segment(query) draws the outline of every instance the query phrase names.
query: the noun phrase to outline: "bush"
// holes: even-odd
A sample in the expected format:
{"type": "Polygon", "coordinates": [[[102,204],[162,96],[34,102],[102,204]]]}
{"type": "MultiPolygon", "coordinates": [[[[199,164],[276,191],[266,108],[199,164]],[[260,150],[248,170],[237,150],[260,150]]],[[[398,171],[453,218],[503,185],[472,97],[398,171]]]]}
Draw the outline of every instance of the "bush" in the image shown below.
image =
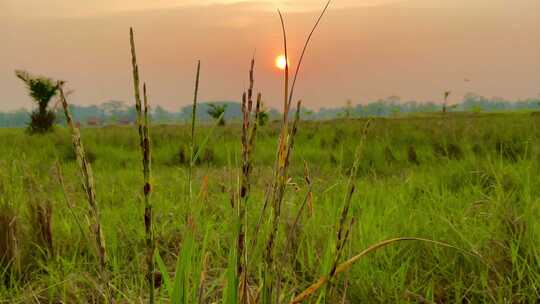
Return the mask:
{"type": "Polygon", "coordinates": [[[54,112],[47,110],[43,112],[37,110],[32,112],[30,117],[31,119],[28,126],[28,132],[32,134],[42,134],[51,131],[56,117],[54,112]]]}

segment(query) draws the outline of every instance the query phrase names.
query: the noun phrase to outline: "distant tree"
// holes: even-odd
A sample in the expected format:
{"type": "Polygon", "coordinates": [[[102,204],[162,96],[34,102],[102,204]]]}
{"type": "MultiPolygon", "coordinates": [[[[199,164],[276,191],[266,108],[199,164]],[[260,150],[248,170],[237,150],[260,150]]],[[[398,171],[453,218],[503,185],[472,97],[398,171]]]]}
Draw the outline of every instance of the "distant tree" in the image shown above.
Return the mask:
{"type": "Polygon", "coordinates": [[[167,122],[170,120],[170,113],[162,107],[158,105],[155,109],[153,115],[155,121],[160,123],[167,122]]]}
{"type": "Polygon", "coordinates": [[[207,114],[211,116],[214,120],[218,120],[218,124],[221,126],[225,126],[225,120],[224,115],[227,108],[227,104],[220,105],[216,104],[208,104],[207,114]]]}
{"type": "Polygon", "coordinates": [[[352,105],[352,101],[349,99],[348,101],[347,99],[346,105],[344,109],[344,114],[343,114],[345,119],[350,119],[353,113],[354,109],[352,105]]]}
{"type": "Polygon", "coordinates": [[[121,101],[111,100],[106,102],[102,103],[100,107],[104,110],[106,116],[107,115],[108,116],[110,121],[114,123],[114,122],[118,122],[121,118],[121,117],[125,115],[125,111],[128,109],[127,105],[123,102],[121,101]]]}
{"type": "Polygon", "coordinates": [[[25,71],[17,70],[15,72],[16,76],[24,82],[27,87],[30,96],[38,106],[38,108],[30,113],[30,122],[28,126],[29,133],[45,133],[52,130],[55,119],[54,111],[48,108],[51,99],[58,93],[58,84],[52,79],[40,76],[34,76],[25,71]]]}

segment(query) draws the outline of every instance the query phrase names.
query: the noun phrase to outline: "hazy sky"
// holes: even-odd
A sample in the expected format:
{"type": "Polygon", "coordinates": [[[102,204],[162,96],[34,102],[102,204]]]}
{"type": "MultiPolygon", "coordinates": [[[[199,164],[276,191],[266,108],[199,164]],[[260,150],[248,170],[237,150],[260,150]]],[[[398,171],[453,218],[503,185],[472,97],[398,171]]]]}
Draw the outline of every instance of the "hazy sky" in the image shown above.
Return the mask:
{"type": "MultiPolygon", "coordinates": [[[[135,28],[142,77],[148,84],[152,103],[174,110],[190,103],[193,87],[196,60],[202,60],[201,100],[238,100],[247,84],[247,73],[250,58],[256,49],[256,85],[269,105],[280,107],[281,74],[274,66],[274,60],[282,51],[279,20],[274,10],[278,7],[285,9],[290,42],[292,64],[317,14],[316,10],[323,6],[324,0],[276,0],[243,2],[224,0],[0,0],[0,85],[2,89],[0,111],[32,106],[21,83],[13,76],[15,68],[66,80],[74,92],[71,102],[79,104],[95,104],[112,99],[132,102],[131,75],[128,32],[130,25],[135,28]]],[[[485,95],[512,98],[536,97],[540,92],[540,0],[336,0],[313,39],[296,94],[311,108],[338,106],[350,99],[355,103],[396,95],[406,99],[439,101],[444,90],[452,90],[455,102],[470,91],[485,95]]]]}
{"type": "MultiPolygon", "coordinates": [[[[314,0],[267,0],[263,1],[215,0],[92,0],[94,1],[80,0],[3,0],[12,14],[24,15],[61,16],[89,16],[109,13],[138,10],[166,9],[182,7],[197,6],[230,5],[246,4],[256,6],[260,9],[273,10],[277,8],[285,10],[303,11],[315,9],[319,9],[324,1],[314,0]]],[[[369,6],[402,1],[404,0],[337,0],[333,5],[334,8],[339,8],[355,6],[369,6]]]]}

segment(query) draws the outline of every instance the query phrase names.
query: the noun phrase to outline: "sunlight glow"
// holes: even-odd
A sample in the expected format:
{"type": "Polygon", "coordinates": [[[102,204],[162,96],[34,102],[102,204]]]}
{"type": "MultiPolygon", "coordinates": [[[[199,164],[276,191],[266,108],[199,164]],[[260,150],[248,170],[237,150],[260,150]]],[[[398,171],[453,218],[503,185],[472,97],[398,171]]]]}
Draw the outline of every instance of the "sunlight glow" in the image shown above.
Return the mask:
{"type": "Polygon", "coordinates": [[[285,55],[280,55],[276,58],[275,63],[276,67],[281,70],[285,70],[285,69],[287,65],[287,61],[285,55]]]}

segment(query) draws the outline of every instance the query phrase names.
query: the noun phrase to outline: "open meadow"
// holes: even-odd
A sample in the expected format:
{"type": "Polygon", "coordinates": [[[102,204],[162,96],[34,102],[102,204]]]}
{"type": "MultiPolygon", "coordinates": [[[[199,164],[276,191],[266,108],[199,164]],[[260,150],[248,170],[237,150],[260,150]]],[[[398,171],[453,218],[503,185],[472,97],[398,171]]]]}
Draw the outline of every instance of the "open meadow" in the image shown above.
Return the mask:
{"type": "MultiPolygon", "coordinates": [[[[540,291],[540,115],[533,113],[478,114],[448,113],[373,119],[350,119],[300,122],[283,187],[282,204],[264,207],[269,190],[276,189],[274,177],[281,122],[259,126],[250,161],[249,196],[244,194],[242,124],[234,121],[225,126],[198,125],[194,142],[200,147],[198,159],[190,166],[191,125],[150,125],[148,132],[151,144],[151,197],[156,255],[155,295],[157,303],[234,303],[244,292],[252,303],[268,296],[271,302],[288,303],[321,277],[332,277],[308,299],[308,303],[510,303],[539,303],[540,291]],[[340,263],[385,240],[411,237],[386,243],[346,265],[340,263]],[[238,258],[238,231],[243,231],[241,253],[238,258]],[[272,280],[271,295],[264,295],[267,280],[272,280]],[[355,152],[358,145],[361,151],[355,166],[355,152]],[[273,249],[267,254],[271,236],[273,249]],[[265,269],[275,269],[270,277],[265,269]],[[281,209],[276,222],[276,207],[281,209]]],[[[87,187],[83,188],[69,129],[60,127],[44,135],[30,135],[21,129],[0,129],[0,237],[0,303],[143,303],[148,297],[148,234],[145,230],[144,177],[137,126],[110,126],[80,130],[86,158],[91,165],[102,239],[106,249],[104,268],[94,240],[94,215],[88,203],[87,187]]]]}
{"type": "Polygon", "coordinates": [[[0,58],[0,82],[3,86],[0,113],[0,303],[245,304],[463,303],[540,304],[540,126],[538,0],[437,0],[314,0],[292,1],[275,0],[67,1],[15,1],[1,12],[7,55],[0,58]],[[250,57],[249,74],[243,67],[250,57]],[[196,62],[194,84],[191,66],[196,62]]]}

